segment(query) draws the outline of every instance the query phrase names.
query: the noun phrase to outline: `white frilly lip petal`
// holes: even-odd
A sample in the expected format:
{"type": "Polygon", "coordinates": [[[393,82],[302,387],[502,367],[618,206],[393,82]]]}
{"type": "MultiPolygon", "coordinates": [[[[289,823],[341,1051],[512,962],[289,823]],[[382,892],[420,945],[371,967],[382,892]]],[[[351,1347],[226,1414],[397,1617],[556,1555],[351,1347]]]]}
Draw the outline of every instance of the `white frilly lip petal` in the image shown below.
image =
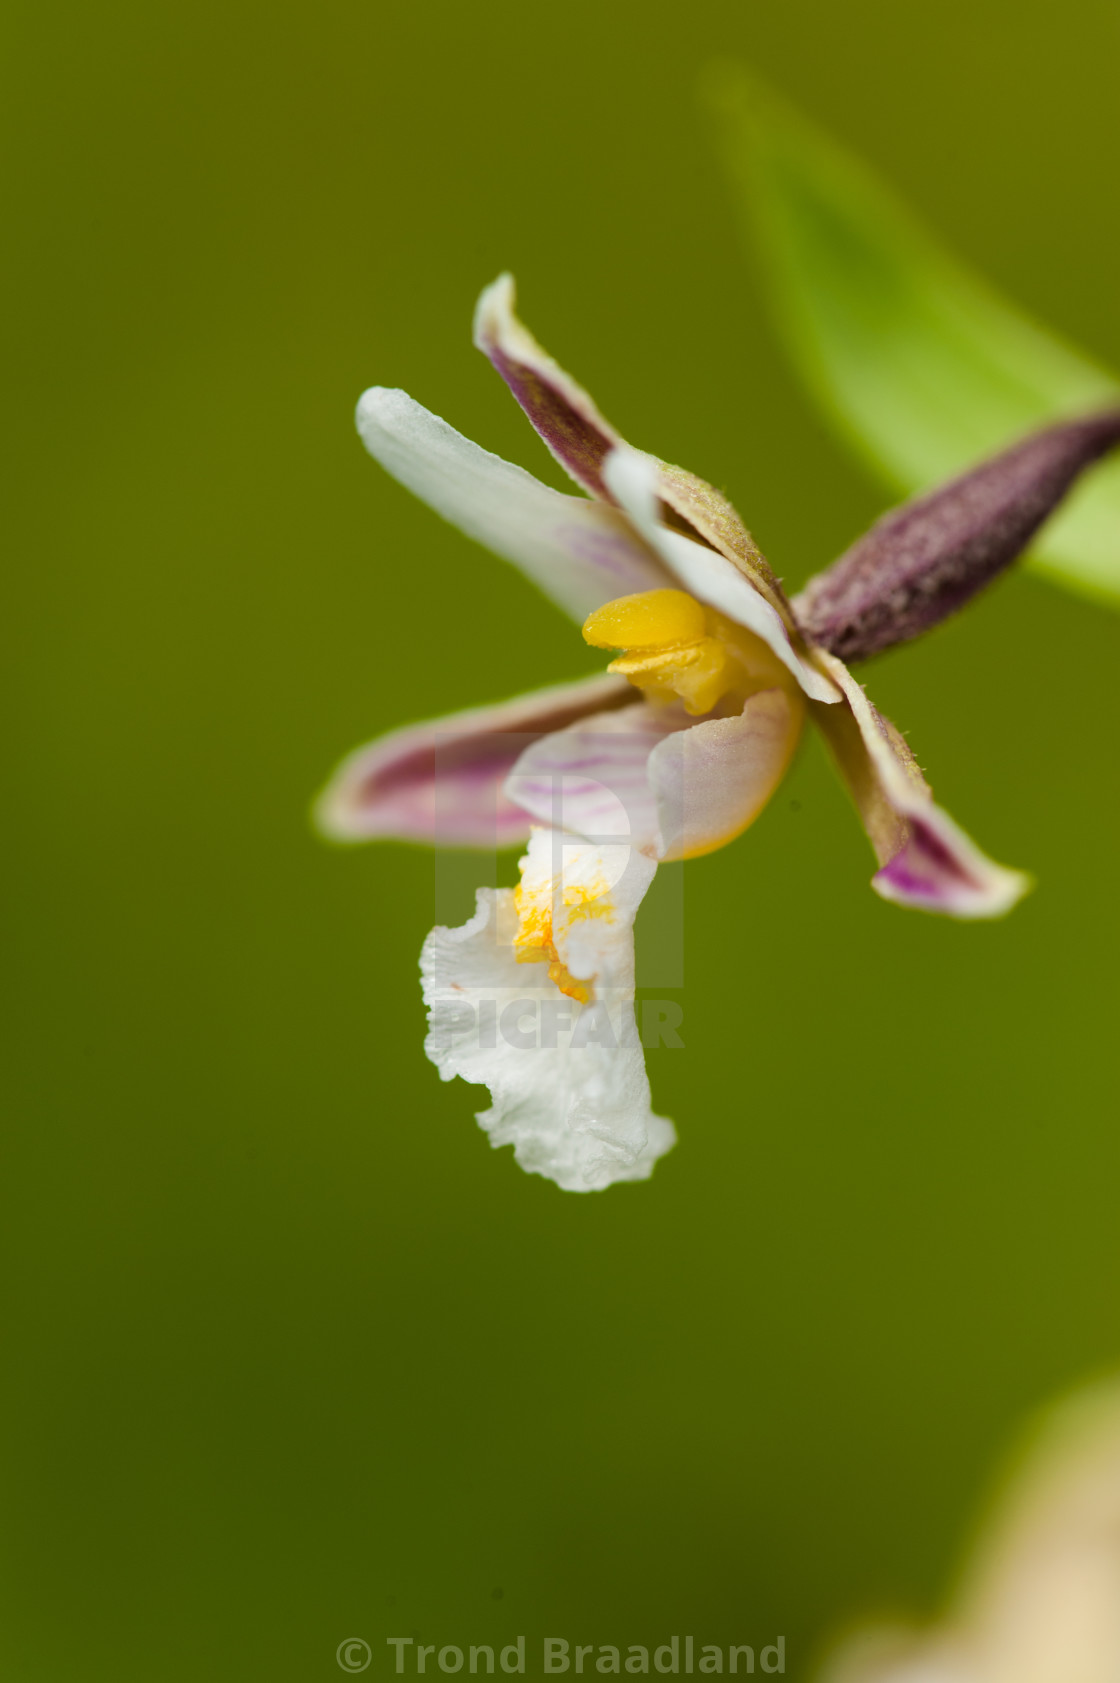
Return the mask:
{"type": "Polygon", "coordinates": [[[491,706],[476,708],[395,730],[352,752],[337,768],[317,802],[314,815],[321,833],[340,843],[394,838],[449,846],[508,847],[528,838],[529,816],[503,792],[504,779],[532,739],[556,731],[589,714],[629,704],[634,692],[625,679],[607,674],[552,687],[491,706]]]}
{"type": "Polygon", "coordinates": [[[689,729],[662,739],[649,756],[648,777],[658,808],[659,830],[658,857],[667,860],[690,859],[722,847],[746,829],[766,806],[787,771],[800,736],[806,707],[799,697],[774,688],[748,697],[741,715],[696,723],[689,729]]]}
{"type": "Polygon", "coordinates": [[[512,889],[480,889],[475,915],[459,929],[433,929],[421,954],[421,973],[430,1026],[426,1051],[445,1081],[457,1077],[489,1086],[493,1107],[477,1117],[494,1146],[512,1144],[517,1163],[571,1191],[599,1190],[618,1181],[647,1179],[657,1161],[676,1141],[671,1122],[654,1114],[634,1014],[633,917],[655,871],[655,863],[629,846],[597,848],[581,839],[541,829],[532,833],[522,886],[541,888],[557,878],[552,939],[571,972],[586,979],[594,972],[595,1002],[583,1006],[565,997],[546,977],[546,965],[517,963],[512,945],[519,921],[512,889]],[[596,915],[564,910],[563,886],[593,880],[608,883],[596,915]]]}
{"type": "Polygon", "coordinates": [[[556,604],[580,623],[595,608],[620,595],[661,587],[672,581],[655,553],[639,538],[623,515],[605,504],[554,491],[514,465],[476,445],[400,390],[373,388],[364,393],[357,406],[356,425],[367,451],[394,477],[449,522],[520,569],[556,604]]]}
{"type": "Polygon", "coordinates": [[[603,468],[604,481],[645,541],[656,550],[677,581],[693,595],[760,637],[784,664],[809,698],[826,704],[839,701],[836,686],[798,654],[780,615],[732,562],[718,552],[665,526],[658,517],[659,464],[651,457],[624,445],[607,456],[603,468]]]}
{"type": "Polygon", "coordinates": [[[989,919],[1004,916],[1032,888],[1030,876],[991,861],[933,799],[932,792],[902,734],[872,706],[860,684],[835,657],[818,652],[843,694],[846,706],[818,710],[816,717],[849,788],[881,865],[871,884],[883,898],[914,908],[966,919],[989,919]]]}

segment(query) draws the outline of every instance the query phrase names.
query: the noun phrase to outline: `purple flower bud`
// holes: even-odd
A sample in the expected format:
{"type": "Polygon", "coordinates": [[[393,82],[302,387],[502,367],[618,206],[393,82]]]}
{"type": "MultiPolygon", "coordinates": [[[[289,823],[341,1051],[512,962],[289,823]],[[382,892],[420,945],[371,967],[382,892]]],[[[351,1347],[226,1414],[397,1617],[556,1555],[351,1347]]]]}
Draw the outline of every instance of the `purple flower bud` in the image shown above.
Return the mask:
{"type": "Polygon", "coordinates": [[[799,624],[808,637],[844,661],[859,660],[913,638],[942,622],[1016,558],[1083,471],[1120,441],[1120,410],[1053,425],[944,485],[886,514],[826,571],[812,579],[793,604],[799,624]]]}

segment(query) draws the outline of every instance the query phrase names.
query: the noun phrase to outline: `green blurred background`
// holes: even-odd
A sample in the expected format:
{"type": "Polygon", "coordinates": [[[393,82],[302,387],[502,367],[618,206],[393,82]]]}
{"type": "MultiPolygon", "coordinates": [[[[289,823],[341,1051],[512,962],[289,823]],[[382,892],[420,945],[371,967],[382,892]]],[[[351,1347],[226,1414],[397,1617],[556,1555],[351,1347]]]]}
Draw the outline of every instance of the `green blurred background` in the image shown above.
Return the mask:
{"type": "Polygon", "coordinates": [[[1026,1409],[1119,1353],[1114,1072],[1118,922],[1115,694],[1120,618],[1017,576],[940,634],[877,665],[874,696],[908,731],[944,802],[993,855],[1036,872],[1040,889],[1006,924],[965,928],[899,912],[868,892],[872,858],[815,744],[755,832],[687,870],[684,1050],[651,1057],[655,1097],[682,1137],[649,1184],[581,1198],[524,1175],[475,1128],[476,1089],[442,1085],[424,1059],[416,955],[433,910],[433,861],[422,849],[328,850],[309,831],[307,801],[341,751],[383,728],[594,668],[573,630],[512,573],[413,503],[363,455],[350,417],[365,384],[400,384],[485,445],[561,481],[468,336],[474,296],[504,266],[517,273],[526,319],[632,439],[727,486],[786,580],[796,584],[845,545],[883,504],[803,400],[766,320],[696,85],[710,57],[741,57],[878,165],[952,243],[1026,305],[1118,364],[1115,81],[1120,22],[1109,0],[944,0],[935,12],[882,1],[609,5],[130,4],[51,8],[14,0],[4,31],[9,579],[3,663],[10,731],[7,908],[3,1661],[14,1681],[337,1677],[336,1644],[362,1636],[388,1676],[387,1634],[460,1645],[562,1634],[575,1642],[788,1642],[787,1674],[807,1678],[823,1635],[860,1609],[935,1606],[995,1457],[1026,1409]]]}

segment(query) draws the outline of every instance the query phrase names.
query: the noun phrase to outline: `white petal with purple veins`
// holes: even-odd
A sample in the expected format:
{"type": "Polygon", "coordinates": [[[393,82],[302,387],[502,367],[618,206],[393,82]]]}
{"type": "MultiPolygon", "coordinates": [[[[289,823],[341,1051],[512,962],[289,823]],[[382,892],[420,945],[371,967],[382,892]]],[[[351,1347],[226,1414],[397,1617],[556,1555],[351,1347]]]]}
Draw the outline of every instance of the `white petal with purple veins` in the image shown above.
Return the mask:
{"type": "Polygon", "coordinates": [[[648,776],[657,804],[660,833],[658,856],[666,861],[696,857],[723,846],[748,827],[767,804],[787,770],[799,739],[806,706],[799,696],[774,688],[748,697],[740,716],[703,721],[680,733],[663,739],[649,755],[648,776]]]}
{"type": "Polygon", "coordinates": [[[651,854],[656,851],[658,828],[657,800],[647,774],[651,752],[669,735],[695,725],[681,709],[653,709],[641,702],[627,708],[589,717],[567,729],[546,735],[523,752],[505,784],[506,795],[540,822],[596,840],[619,835],[651,854]]]}

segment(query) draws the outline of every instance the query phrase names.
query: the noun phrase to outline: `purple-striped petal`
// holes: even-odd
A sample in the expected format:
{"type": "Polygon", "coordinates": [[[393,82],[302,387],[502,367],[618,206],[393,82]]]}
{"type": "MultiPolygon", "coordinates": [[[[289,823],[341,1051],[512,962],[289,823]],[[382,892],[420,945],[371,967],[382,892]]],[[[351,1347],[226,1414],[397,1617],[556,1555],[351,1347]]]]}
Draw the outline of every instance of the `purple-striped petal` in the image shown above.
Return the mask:
{"type": "Polygon", "coordinates": [[[505,784],[506,795],[540,823],[600,842],[619,837],[650,856],[657,852],[658,801],[646,771],[652,751],[670,734],[685,731],[691,722],[681,708],[654,709],[640,701],[631,706],[586,718],[570,727],[541,738],[522,753],[505,784]]]}
{"type": "Polygon", "coordinates": [[[800,737],[806,707],[798,694],[776,689],[758,692],[747,699],[740,716],[704,721],[661,741],[649,756],[649,779],[657,804],[659,831],[659,857],[666,860],[693,858],[713,851],[733,840],[754,822],[784,777],[800,737]]]}
{"type": "Polygon", "coordinates": [[[537,741],[522,754],[505,785],[507,795],[537,820],[604,844],[617,837],[654,858],[676,860],[702,855],[730,842],[755,820],[784,776],[797,744],[805,714],[801,697],[775,688],[749,697],[740,716],[694,721],[681,708],[653,708],[644,703],[593,717],[537,741]]]}
{"type": "Polygon", "coordinates": [[[520,469],[476,445],[401,391],[373,387],[362,396],[357,409],[357,428],[368,451],[392,475],[452,524],[520,569],[563,610],[580,622],[595,608],[620,595],[656,588],[672,581],[653,550],[641,541],[626,518],[603,504],[552,490],[520,469]]]}
{"type": "Polygon", "coordinates": [[[316,805],[316,820],[324,835],[341,842],[400,839],[454,846],[507,847],[523,842],[529,834],[530,818],[502,791],[505,778],[531,739],[561,730],[580,718],[630,704],[634,691],[624,679],[605,675],[553,687],[494,706],[478,708],[397,730],[353,752],[338,767],[316,805]]]}
{"type": "Polygon", "coordinates": [[[933,800],[932,793],[906,741],[894,725],[872,707],[863,690],[839,660],[821,653],[821,658],[845,696],[845,706],[814,708],[814,713],[858,809],[881,867],[871,884],[881,896],[904,905],[967,919],[1004,916],[1031,888],[1028,876],[992,862],[933,800]]]}

